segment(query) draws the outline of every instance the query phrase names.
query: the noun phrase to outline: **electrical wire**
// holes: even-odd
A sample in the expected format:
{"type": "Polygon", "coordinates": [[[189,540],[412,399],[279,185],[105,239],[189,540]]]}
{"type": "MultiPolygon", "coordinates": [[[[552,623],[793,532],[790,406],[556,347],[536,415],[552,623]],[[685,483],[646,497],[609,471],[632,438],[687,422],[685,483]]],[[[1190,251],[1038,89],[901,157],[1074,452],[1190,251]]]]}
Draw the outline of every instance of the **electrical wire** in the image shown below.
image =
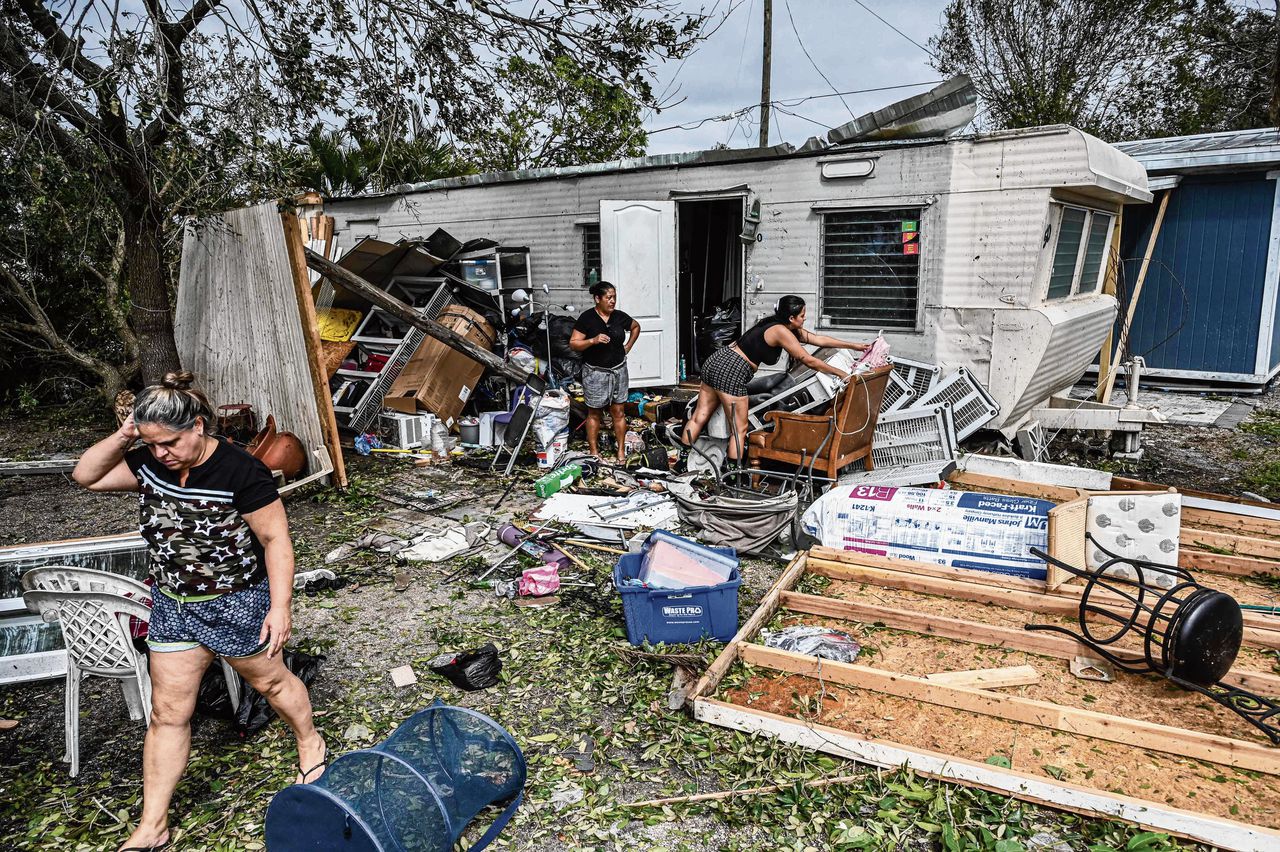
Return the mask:
{"type": "MultiPolygon", "coordinates": [[[[784,0],[784,6],[794,34],[802,51],[814,69],[830,87],[833,93],[839,92],[827,76],[819,67],[811,55],[798,31],[788,0],[784,0]]],[[[841,101],[852,118],[856,117],[851,109],[840,95],[841,101]]]]}
{"type": "Polygon", "coordinates": [[[868,12],[899,35],[936,60],[937,58],[933,52],[910,37],[896,27],[860,0],[853,0],[853,2],[868,12]]]}

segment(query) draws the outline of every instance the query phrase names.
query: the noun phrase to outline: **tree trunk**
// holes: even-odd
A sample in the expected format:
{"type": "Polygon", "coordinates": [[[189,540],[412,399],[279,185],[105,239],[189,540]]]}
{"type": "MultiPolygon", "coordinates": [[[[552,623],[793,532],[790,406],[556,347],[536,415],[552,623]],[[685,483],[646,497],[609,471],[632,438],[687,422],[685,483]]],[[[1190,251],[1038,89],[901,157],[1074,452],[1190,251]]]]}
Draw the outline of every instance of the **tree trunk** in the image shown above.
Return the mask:
{"type": "Polygon", "coordinates": [[[126,216],[123,224],[125,243],[121,275],[131,303],[130,321],[138,340],[139,360],[143,385],[157,384],[166,373],[181,368],[175,341],[173,315],[169,302],[168,270],[162,250],[163,226],[158,216],[144,214],[136,217],[126,216]]]}

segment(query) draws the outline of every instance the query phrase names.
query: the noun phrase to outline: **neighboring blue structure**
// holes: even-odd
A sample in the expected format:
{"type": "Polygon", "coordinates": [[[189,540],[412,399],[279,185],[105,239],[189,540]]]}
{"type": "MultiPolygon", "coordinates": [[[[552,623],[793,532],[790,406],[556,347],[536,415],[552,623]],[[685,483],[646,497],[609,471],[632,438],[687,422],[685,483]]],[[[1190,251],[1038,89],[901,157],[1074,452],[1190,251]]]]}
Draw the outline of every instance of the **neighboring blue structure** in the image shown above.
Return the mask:
{"type": "Polygon", "coordinates": [[[1121,319],[1125,314],[1126,296],[1137,277],[1162,194],[1169,191],[1169,202],[1131,328],[1129,352],[1145,357],[1148,373],[1160,377],[1263,384],[1280,372],[1280,192],[1280,130],[1265,129],[1117,143],[1117,147],[1144,164],[1155,199],[1151,205],[1125,209],[1122,236],[1121,319]]]}

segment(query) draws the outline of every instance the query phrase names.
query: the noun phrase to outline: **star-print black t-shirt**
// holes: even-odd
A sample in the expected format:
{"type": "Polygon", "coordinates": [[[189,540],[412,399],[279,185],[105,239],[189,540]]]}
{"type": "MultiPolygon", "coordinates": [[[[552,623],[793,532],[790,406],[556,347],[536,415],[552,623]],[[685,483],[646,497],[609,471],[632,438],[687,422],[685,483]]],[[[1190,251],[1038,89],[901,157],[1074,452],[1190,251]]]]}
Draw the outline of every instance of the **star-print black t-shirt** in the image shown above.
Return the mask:
{"type": "Polygon", "coordinates": [[[606,344],[596,343],[581,352],[583,363],[603,369],[611,369],[623,363],[626,359],[625,341],[634,321],[628,314],[616,309],[611,313],[607,324],[600,316],[597,309],[593,308],[581,314],[573,329],[580,332],[589,339],[604,333],[609,336],[610,342],[606,344]]]}
{"type": "Polygon", "coordinates": [[[190,469],[185,487],[178,484],[180,474],[156,460],[149,449],[143,446],[128,452],[124,459],[140,483],[141,533],[147,542],[152,574],[159,586],[184,597],[235,592],[261,582],[266,576],[264,549],[243,517],[280,499],[269,468],[240,448],[218,438],[218,445],[206,461],[190,469]]]}

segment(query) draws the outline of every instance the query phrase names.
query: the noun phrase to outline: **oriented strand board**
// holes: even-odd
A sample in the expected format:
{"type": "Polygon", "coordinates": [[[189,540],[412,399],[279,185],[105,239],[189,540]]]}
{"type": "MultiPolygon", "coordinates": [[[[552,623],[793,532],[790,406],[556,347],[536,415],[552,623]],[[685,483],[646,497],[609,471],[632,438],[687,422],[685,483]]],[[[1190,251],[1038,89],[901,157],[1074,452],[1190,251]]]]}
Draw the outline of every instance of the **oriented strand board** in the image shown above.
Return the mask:
{"type": "Polygon", "coordinates": [[[175,318],[175,332],[180,358],[215,404],[251,403],[262,423],[272,413],[280,429],[295,433],[308,450],[309,476],[315,476],[320,465],[332,470],[317,409],[284,232],[276,203],[269,202],[191,222],[185,235],[175,318]]]}

